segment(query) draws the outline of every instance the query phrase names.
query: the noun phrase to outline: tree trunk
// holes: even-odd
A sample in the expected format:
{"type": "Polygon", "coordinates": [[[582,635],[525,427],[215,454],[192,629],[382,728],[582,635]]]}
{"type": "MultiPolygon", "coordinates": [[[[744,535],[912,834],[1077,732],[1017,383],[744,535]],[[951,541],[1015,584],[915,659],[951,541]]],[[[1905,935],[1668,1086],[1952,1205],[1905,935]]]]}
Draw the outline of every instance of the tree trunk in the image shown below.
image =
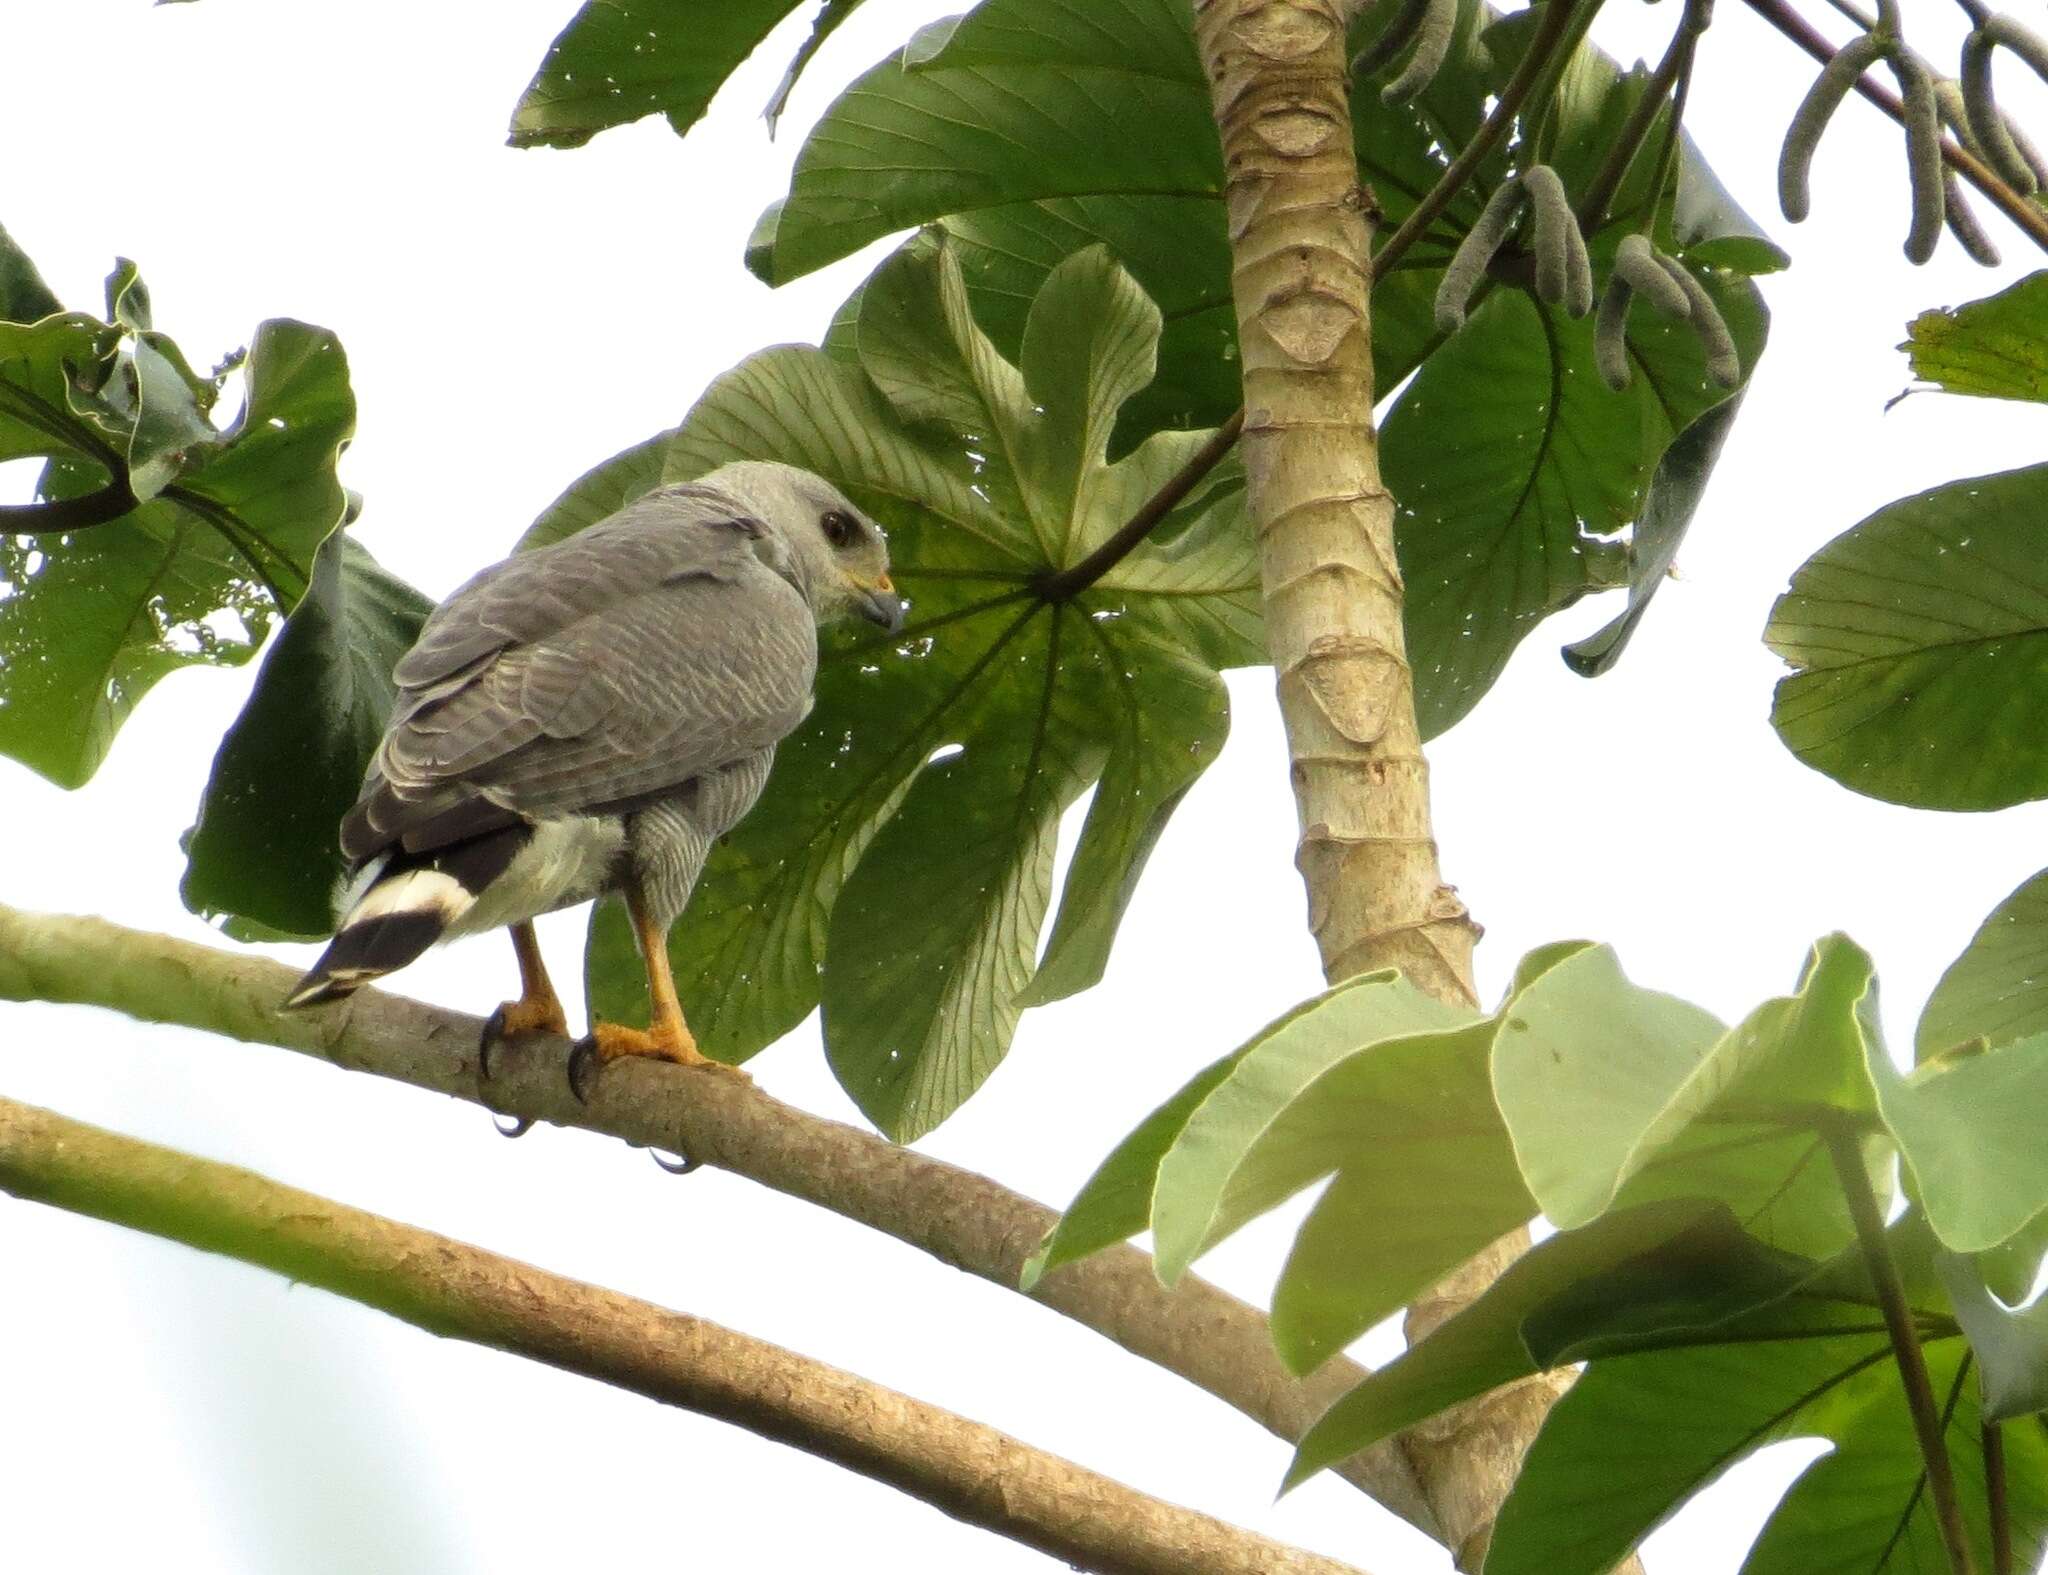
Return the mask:
{"type": "MultiPolygon", "coordinates": [[[[1307,890],[1309,918],[1330,981],[1389,966],[1443,1000],[1476,1004],[1470,961],[1479,930],[1440,873],[1405,646],[1392,500],[1381,481],[1374,421],[1368,269],[1375,202],[1360,185],[1351,133],[1343,7],[1338,0],[1195,0],[1195,28],[1222,141],[1246,415],[1242,440],[1252,518],[1260,538],[1266,636],[1289,742],[1301,831],[1296,859],[1307,890]]],[[[1403,1441],[1460,1568],[1475,1571],[1520,1458],[1560,1385],[1539,1379],[1495,1394],[1421,1428],[1403,1441]]],[[[1471,1300],[1527,1245],[1519,1231],[1471,1263],[1410,1312],[1411,1341],[1471,1300]]]]}

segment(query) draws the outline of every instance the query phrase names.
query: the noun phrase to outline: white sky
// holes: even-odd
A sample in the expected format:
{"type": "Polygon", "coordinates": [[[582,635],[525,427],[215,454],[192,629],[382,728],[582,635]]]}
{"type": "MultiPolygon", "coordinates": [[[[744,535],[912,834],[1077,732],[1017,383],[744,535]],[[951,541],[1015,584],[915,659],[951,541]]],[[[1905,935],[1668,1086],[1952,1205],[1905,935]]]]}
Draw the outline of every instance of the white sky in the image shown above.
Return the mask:
{"type": "MultiPolygon", "coordinates": [[[[163,325],[203,364],[276,314],[331,326],[349,349],[362,417],[343,477],[369,499],[359,534],[390,566],[437,596],[507,548],[530,517],[586,466],[676,420],[709,379],[762,344],[814,338],[878,252],[773,293],[743,272],[740,247],[810,123],[844,81],[946,4],[873,0],[830,42],[772,145],[755,118],[803,25],[784,29],[686,144],[652,121],[565,155],[503,149],[503,121],[571,0],[480,5],[6,0],[0,216],[70,304],[92,309],[116,252],[141,261],[163,325]]],[[[1570,934],[1615,940],[1634,976],[1732,1015],[1790,984],[1810,939],[1843,926],[1877,954],[1899,1044],[1933,980],[1995,902],[2048,859],[2048,810],[1940,817],[1858,799],[1795,763],[1766,722],[1777,665],[1757,639],[1773,597],[1807,554],[1879,504],[1947,479],[2036,461],[2048,426],[2038,409],[1928,396],[1882,410],[1907,377],[1895,345],[1915,311],[1985,295],[2035,266],[2030,247],[1993,217],[2008,267],[1905,266],[1903,155],[1867,106],[1848,107],[1817,166],[1815,220],[1788,235],[1771,201],[1778,136],[1811,68],[1736,3],[1707,37],[1691,125],[1731,188],[1795,250],[1796,269],[1769,282],[1773,343],[1680,566],[1617,673],[1591,684],[1568,675],[1555,648],[1610,616],[1612,600],[1587,603],[1538,632],[1472,718],[1433,748],[1444,864],[1488,929],[1480,970],[1490,992],[1529,945],[1570,934]]],[[[516,1572],[575,1568],[1039,1572],[1056,1565],[786,1447],[512,1359],[443,1341],[266,1274],[32,1206],[0,1201],[0,1479],[9,1550],[20,1570],[516,1572]]],[[[0,1070],[7,1094],[215,1157],[794,1346],[1175,1499],[1390,1575],[1446,1568],[1433,1547],[1327,1476],[1275,1505],[1286,1449],[1234,1413],[1058,1317],[828,1215],[712,1171],[677,1181],[615,1142],[549,1130],[506,1144],[480,1110],[276,1052],[64,1009],[6,1007],[0,1070]]],[[[921,1146],[1055,1204],[1181,1078],[1319,984],[1292,865],[1293,813],[1267,679],[1234,679],[1235,733],[1154,856],[1103,989],[1027,1017],[1011,1058],[973,1103],[921,1146]]],[[[179,849],[215,744],[244,698],[253,670],[176,674],[138,710],[95,782],[70,796],[0,760],[0,809],[12,827],[0,899],[206,938],[178,901],[179,849]]],[[[1651,1544],[1659,1575],[1730,1570],[1808,1445],[1742,1470],[1651,1544]]],[[[416,965],[403,988],[478,1012],[511,990],[510,948],[487,937],[416,965]]],[[[825,1070],[813,1021],[753,1065],[766,1089],[816,1112],[857,1120],[825,1070]]],[[[1227,1244],[1203,1268],[1241,1295],[1265,1299],[1293,1217],[1227,1244]]],[[[1616,4],[1600,35],[1626,58],[1659,52],[1677,8],[1616,4]]],[[[543,925],[559,979],[574,980],[580,915],[543,925]]],[[[1950,53],[1959,15],[1924,3],[1907,20],[1950,53]]]]}

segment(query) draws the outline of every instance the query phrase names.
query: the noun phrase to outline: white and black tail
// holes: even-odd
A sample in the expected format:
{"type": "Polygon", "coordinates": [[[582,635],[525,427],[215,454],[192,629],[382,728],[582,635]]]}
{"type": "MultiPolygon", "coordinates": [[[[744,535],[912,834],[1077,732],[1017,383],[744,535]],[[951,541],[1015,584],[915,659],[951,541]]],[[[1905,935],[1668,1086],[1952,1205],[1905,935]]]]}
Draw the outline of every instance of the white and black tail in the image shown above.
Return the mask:
{"type": "Polygon", "coordinates": [[[346,997],[365,984],[408,965],[460,923],[489,884],[502,876],[532,835],[530,826],[520,823],[424,853],[393,851],[371,859],[354,883],[357,892],[327,949],[282,1004],[287,1009],[310,1007],[346,997]]]}

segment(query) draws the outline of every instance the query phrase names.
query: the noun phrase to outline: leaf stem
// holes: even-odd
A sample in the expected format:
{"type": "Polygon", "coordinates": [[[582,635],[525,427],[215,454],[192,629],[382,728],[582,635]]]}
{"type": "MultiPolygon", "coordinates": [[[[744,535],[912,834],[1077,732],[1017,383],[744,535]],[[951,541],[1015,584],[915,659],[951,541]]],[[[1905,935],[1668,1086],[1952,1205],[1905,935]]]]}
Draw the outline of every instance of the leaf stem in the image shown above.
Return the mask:
{"type": "Polygon", "coordinates": [[[2001,1424],[1987,1422],[1982,1425],[1980,1437],[1985,1471],[1985,1486],[1992,1543],[1994,1575],[2014,1575],[2014,1555],[2005,1451],[2001,1424]]]}
{"type": "MultiPolygon", "coordinates": [[[[2039,247],[2048,252],[2048,213],[2037,207],[1951,138],[1943,137],[1940,151],[1947,166],[1975,186],[2039,247]]],[[[1837,53],[1833,45],[1785,0],[1743,0],[1748,6],[1819,62],[1827,63],[1837,53]]],[[[1856,91],[1903,126],[1903,104],[1897,92],[1868,75],[1857,78],[1856,91]]]]}
{"type": "Polygon", "coordinates": [[[1582,196],[1578,212],[1582,230],[1590,237],[1605,221],[1609,205],[1622,187],[1668,98],[1670,102],[1670,122],[1652,190],[1650,211],[1653,215],[1668,175],[1666,168],[1682,121],[1698,40],[1711,22],[1712,0],[1688,0],[1678,26],[1663,57],[1609,153],[1582,196]]]}
{"type": "Polygon", "coordinates": [[[1526,51],[1488,116],[1417,206],[1370,259],[1369,274],[1374,280],[1389,270],[1428,229],[1464,187],[1477,168],[1505,136],[1568,29],[1575,7],[1570,0],[1546,0],[1526,51]]]}
{"type": "Polygon", "coordinates": [[[1928,1486],[1953,1575],[1975,1575],[1975,1567],[1963,1524],[1954,1476],[1924,1356],[1895,1261],[1891,1253],[1879,1204],[1864,1162],[1859,1134],[1846,1124],[1830,1122],[1822,1129],[1879,1299],[1927,1474],[1928,1486]]]}
{"type": "Polygon", "coordinates": [[[0,534],[46,535],[67,533],[115,520],[133,511],[139,505],[125,475],[120,475],[100,489],[83,495],[16,505],[0,505],[0,534]]]}
{"type": "Polygon", "coordinates": [[[1107,539],[1078,563],[1042,576],[1033,588],[1044,601],[1063,601],[1094,584],[1141,543],[1172,510],[1179,505],[1231,450],[1242,430],[1246,413],[1241,406],[1192,456],[1107,539]]]}

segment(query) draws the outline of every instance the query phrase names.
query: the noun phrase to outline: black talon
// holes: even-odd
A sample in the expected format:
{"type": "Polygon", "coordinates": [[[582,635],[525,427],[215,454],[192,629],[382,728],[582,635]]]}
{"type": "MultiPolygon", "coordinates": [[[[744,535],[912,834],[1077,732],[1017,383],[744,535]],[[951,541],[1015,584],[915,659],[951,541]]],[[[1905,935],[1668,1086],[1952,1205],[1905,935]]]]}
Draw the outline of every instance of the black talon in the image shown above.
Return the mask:
{"type": "Polygon", "coordinates": [[[492,1112],[494,1125],[500,1136],[515,1139],[524,1135],[534,1124],[532,1119],[515,1116],[511,1117],[509,1126],[502,1112],[492,1112]]]}
{"type": "Polygon", "coordinates": [[[680,1155],[675,1163],[664,1158],[660,1151],[649,1149],[650,1156],[661,1170],[672,1175],[685,1175],[700,1169],[704,1161],[680,1155]]]}
{"type": "Polygon", "coordinates": [[[594,1036],[587,1036],[574,1042],[567,1064],[567,1076],[571,1092],[580,1103],[587,1103],[586,1086],[590,1077],[592,1063],[597,1060],[597,1055],[594,1036]]]}
{"type": "Polygon", "coordinates": [[[485,1020],[480,1035],[478,1051],[478,1073],[481,1081],[488,1082],[490,1078],[490,1058],[493,1045],[504,1037],[504,1026],[505,1010],[502,1002],[485,1020]]]}

